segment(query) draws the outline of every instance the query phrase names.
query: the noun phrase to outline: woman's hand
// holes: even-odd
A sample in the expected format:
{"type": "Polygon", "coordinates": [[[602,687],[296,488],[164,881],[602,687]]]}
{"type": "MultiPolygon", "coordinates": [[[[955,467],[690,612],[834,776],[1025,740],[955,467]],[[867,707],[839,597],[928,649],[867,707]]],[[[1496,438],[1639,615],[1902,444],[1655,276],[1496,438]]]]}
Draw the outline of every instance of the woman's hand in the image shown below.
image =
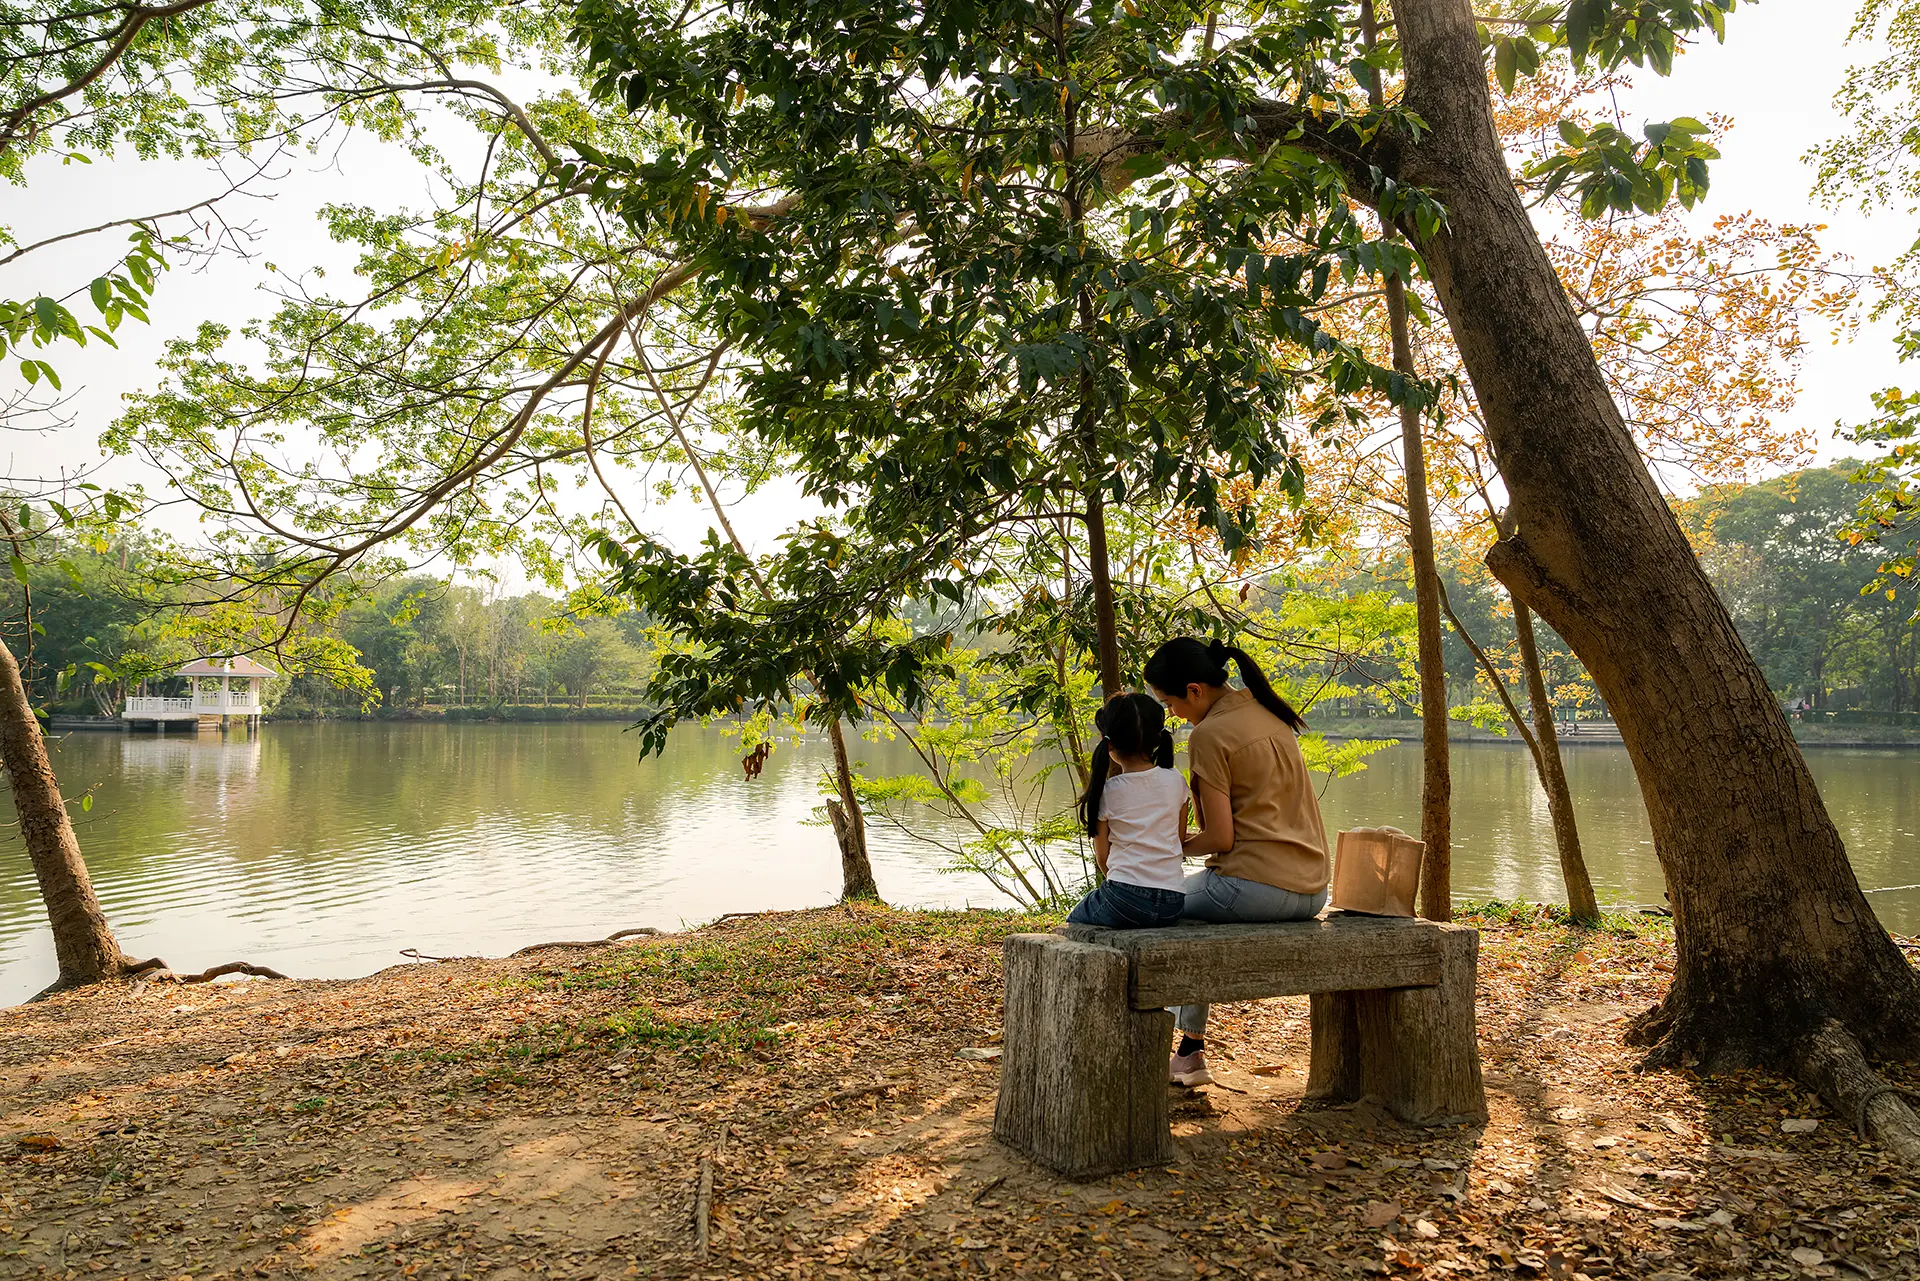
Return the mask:
{"type": "Polygon", "coordinates": [[[1230,799],[1226,793],[1203,781],[1195,779],[1191,790],[1198,802],[1203,826],[1202,831],[1186,836],[1183,840],[1183,855],[1187,857],[1202,857],[1231,850],[1234,841],[1233,822],[1230,799]]]}
{"type": "Polygon", "coordinates": [[[1110,850],[1110,832],[1108,820],[1102,818],[1098,824],[1098,829],[1094,839],[1095,860],[1099,875],[1104,881],[1106,877],[1110,850]]]}

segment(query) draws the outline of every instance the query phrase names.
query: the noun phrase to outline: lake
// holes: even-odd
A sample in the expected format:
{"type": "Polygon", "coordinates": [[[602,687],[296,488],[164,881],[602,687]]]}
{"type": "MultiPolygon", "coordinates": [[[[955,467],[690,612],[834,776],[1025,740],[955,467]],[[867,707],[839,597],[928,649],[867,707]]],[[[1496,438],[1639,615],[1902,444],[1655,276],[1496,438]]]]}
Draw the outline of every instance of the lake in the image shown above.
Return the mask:
{"type": "MultiPolygon", "coordinates": [[[[676,730],[666,756],[637,763],[634,739],[615,724],[268,724],[256,738],[75,732],[57,738],[54,761],[68,796],[95,788],[93,809],[74,818],[95,884],[124,949],[187,969],[246,958],[300,977],[361,975],[401,961],[404,947],[432,956],[502,954],[532,942],[602,937],[619,928],[694,924],[724,913],[821,905],[837,897],[839,860],[829,828],[808,822],[830,752],[823,739],[780,744],[757,782],[743,779],[737,742],[710,728],[676,730]]],[[[1556,901],[1561,894],[1547,808],[1523,747],[1499,743],[1455,746],[1454,894],[1556,901]]],[[[1867,889],[1920,883],[1920,758],[1906,752],[1813,749],[1807,755],[1867,889]]],[[[1619,745],[1569,745],[1566,758],[1592,874],[1603,903],[1658,903],[1663,887],[1629,760],[1619,745]]],[[[0,879],[0,1003],[19,1002],[53,978],[52,947],[28,862],[15,834],[0,879]]],[[[1409,743],[1374,755],[1364,773],[1328,784],[1322,796],[1328,828],[1386,824],[1418,829],[1419,746],[1409,743]]],[[[984,881],[945,872],[946,855],[875,825],[869,832],[880,890],[895,905],[1006,905],[984,881]]],[[[1920,932],[1920,889],[1872,894],[1882,921],[1900,933],[1920,932]]],[[[868,773],[907,771],[911,753],[900,744],[857,743],[868,773]]]]}

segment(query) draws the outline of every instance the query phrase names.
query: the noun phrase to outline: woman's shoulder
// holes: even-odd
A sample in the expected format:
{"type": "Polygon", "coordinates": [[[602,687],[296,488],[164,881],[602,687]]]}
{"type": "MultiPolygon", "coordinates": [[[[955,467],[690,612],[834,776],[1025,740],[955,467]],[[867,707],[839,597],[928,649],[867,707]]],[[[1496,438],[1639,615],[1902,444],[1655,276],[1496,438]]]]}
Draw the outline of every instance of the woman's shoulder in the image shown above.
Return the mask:
{"type": "Polygon", "coordinates": [[[1287,724],[1246,691],[1235,689],[1230,703],[1205,717],[1194,727],[1190,742],[1217,743],[1229,753],[1250,744],[1274,739],[1292,740],[1297,737],[1287,724]]]}

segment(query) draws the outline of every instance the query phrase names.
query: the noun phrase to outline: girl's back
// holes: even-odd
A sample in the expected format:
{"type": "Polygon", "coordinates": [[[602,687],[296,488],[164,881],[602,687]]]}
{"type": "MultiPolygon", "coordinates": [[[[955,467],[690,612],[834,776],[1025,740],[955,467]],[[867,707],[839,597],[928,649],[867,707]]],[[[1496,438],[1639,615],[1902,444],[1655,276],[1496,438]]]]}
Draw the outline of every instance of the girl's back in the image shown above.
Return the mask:
{"type": "Polygon", "coordinates": [[[1184,882],[1181,839],[1181,816],[1188,799],[1188,787],[1177,770],[1158,766],[1149,769],[1112,774],[1104,782],[1100,817],[1107,822],[1109,845],[1107,875],[1110,880],[1155,889],[1182,890],[1184,882]]]}

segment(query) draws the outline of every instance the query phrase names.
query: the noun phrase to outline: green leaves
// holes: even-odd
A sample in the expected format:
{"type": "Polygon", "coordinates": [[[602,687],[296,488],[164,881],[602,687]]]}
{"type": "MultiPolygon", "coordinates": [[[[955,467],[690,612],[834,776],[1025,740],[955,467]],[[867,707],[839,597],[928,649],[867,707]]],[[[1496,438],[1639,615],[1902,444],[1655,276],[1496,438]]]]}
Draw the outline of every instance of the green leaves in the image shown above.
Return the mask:
{"type": "Polygon", "coordinates": [[[1568,0],[1562,27],[1565,43],[1577,67],[1609,69],[1624,63],[1650,67],[1663,77],[1671,72],[1672,58],[1682,37],[1704,31],[1723,41],[1725,16],[1732,12],[1739,0],[1568,0]]]}
{"type": "Polygon", "coordinates": [[[1582,216],[1592,220],[1611,210],[1620,213],[1656,213],[1674,198],[1689,209],[1707,192],[1709,181],[1708,161],[1720,155],[1707,139],[1707,127],[1698,120],[1684,117],[1645,126],[1645,143],[1637,142],[1612,124],[1601,124],[1589,132],[1566,120],[1558,127],[1566,148],[1526,169],[1526,177],[1539,183],[1542,200],[1568,189],[1577,197],[1582,216]]]}
{"type": "MultiPolygon", "coordinates": [[[[44,295],[23,301],[0,300],[0,359],[29,343],[40,349],[65,340],[84,347],[90,335],[115,346],[111,334],[129,314],[144,323],[148,318],[144,306],[155,286],[158,271],[166,266],[156,234],[145,227],[136,229],[129,238],[131,247],[121,259],[121,270],[93,279],[87,287],[88,297],[106,328],[81,323],[63,301],[44,295]]],[[[55,368],[45,360],[21,356],[17,368],[30,387],[44,379],[57,391],[62,387],[55,368]]]]}

